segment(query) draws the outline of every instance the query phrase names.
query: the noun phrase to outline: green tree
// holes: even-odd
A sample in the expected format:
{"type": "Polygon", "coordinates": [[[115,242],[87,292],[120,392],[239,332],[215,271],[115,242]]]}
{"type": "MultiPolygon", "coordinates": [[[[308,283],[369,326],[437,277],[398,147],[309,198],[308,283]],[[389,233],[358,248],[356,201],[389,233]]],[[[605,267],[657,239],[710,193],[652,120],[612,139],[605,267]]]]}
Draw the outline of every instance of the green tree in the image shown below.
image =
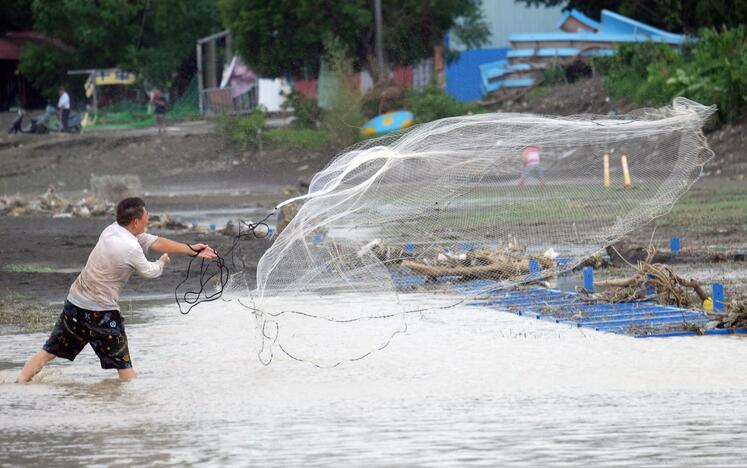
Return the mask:
{"type": "Polygon", "coordinates": [[[222,30],[218,7],[215,0],[159,0],[153,1],[147,0],[143,9],[138,12],[139,28],[135,40],[127,45],[122,65],[137,72],[154,84],[161,87],[168,87],[184,61],[194,54],[196,40],[200,37],[222,30]]]}
{"type": "Polygon", "coordinates": [[[563,6],[567,9],[576,9],[593,18],[599,18],[602,10],[607,9],[669,31],[691,33],[703,27],[733,27],[747,23],[747,0],[514,0],[518,2],[533,6],[563,6]]]}
{"type": "Polygon", "coordinates": [[[64,75],[67,70],[73,68],[74,64],[74,59],[70,54],[62,53],[58,50],[50,46],[27,45],[22,52],[18,67],[18,72],[28,78],[47,100],[54,101],[57,94],[57,87],[65,82],[66,76],[64,75]]]}
{"type": "MultiPolygon", "coordinates": [[[[490,33],[488,25],[483,18],[479,0],[402,0],[385,2],[386,8],[384,16],[384,32],[385,46],[389,59],[395,63],[410,63],[431,56],[435,45],[442,43],[445,33],[451,31],[468,49],[477,48],[486,42],[490,33]]],[[[446,51],[447,59],[457,59],[459,54],[454,51],[446,51]]]]}
{"type": "MultiPolygon", "coordinates": [[[[267,2],[263,0],[219,0],[224,22],[232,31],[235,45],[248,65],[263,76],[280,76],[290,73],[315,75],[324,52],[324,39],[331,35],[337,37],[352,56],[360,59],[352,66],[359,67],[368,65],[374,61],[375,28],[372,2],[365,0],[299,0],[292,2],[267,2]]],[[[441,43],[446,32],[452,30],[467,47],[477,47],[487,40],[489,30],[481,15],[480,0],[382,0],[384,43],[385,54],[391,63],[410,63],[432,55],[434,46],[441,43]]]]}
{"type": "Polygon", "coordinates": [[[324,54],[323,40],[330,35],[337,36],[347,48],[355,47],[361,30],[369,27],[374,17],[364,0],[306,0],[275,2],[263,0],[220,0],[219,4],[224,22],[232,30],[234,47],[240,52],[245,62],[261,75],[275,77],[290,73],[317,72],[320,57],[324,54]]]}
{"type": "Polygon", "coordinates": [[[3,0],[0,4],[0,37],[9,31],[19,31],[30,30],[33,25],[32,12],[30,3],[26,0],[3,0]]]}
{"type": "Polygon", "coordinates": [[[220,30],[219,16],[215,0],[196,0],[189,2],[177,0],[130,0],[125,2],[118,0],[98,0],[94,3],[88,0],[33,0],[32,7],[34,29],[76,47],[76,52],[70,55],[50,47],[27,46],[22,56],[19,68],[38,88],[47,89],[65,81],[68,68],[98,68],[121,67],[134,72],[148,84],[163,87],[169,86],[180,67],[193,53],[196,38],[220,30]]]}
{"type": "Polygon", "coordinates": [[[684,96],[706,105],[717,104],[720,121],[728,122],[740,118],[747,109],[747,33],[744,27],[720,30],[702,29],[699,40],[688,43],[680,54],[667,45],[651,42],[623,44],[614,56],[595,59],[599,71],[605,75],[607,88],[611,95],[637,104],[658,106],[670,102],[674,96],[684,96]]]}
{"type": "Polygon", "coordinates": [[[329,108],[324,109],[321,118],[321,127],[325,129],[332,144],[337,147],[345,147],[352,144],[360,138],[359,131],[365,120],[362,110],[362,100],[354,85],[352,62],[349,52],[346,47],[339,38],[330,36],[324,39],[325,60],[329,67],[337,88],[330,98],[329,108]]]}

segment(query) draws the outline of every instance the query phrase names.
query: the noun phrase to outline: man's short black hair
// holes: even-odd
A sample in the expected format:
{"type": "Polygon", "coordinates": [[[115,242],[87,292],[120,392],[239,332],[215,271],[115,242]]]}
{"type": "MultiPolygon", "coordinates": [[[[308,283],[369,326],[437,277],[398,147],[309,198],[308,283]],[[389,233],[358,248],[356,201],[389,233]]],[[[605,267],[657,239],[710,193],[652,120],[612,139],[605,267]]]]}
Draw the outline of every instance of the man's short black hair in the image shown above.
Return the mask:
{"type": "Polygon", "coordinates": [[[121,200],[118,204],[116,210],[116,220],[119,225],[124,226],[128,226],[133,220],[138,219],[144,215],[145,203],[140,197],[132,197],[121,200]]]}

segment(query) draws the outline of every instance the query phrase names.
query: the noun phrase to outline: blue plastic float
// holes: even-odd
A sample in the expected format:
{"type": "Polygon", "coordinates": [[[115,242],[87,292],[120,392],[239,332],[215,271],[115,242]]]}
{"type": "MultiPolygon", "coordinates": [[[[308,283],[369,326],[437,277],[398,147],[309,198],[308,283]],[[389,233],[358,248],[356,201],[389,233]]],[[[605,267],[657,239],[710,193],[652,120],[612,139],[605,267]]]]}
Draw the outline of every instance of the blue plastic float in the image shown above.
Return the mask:
{"type": "Polygon", "coordinates": [[[400,110],[401,111],[388,112],[375,117],[366,123],[361,130],[361,135],[365,138],[383,135],[389,133],[398,131],[410,127],[414,121],[414,115],[408,111],[400,110]]]}

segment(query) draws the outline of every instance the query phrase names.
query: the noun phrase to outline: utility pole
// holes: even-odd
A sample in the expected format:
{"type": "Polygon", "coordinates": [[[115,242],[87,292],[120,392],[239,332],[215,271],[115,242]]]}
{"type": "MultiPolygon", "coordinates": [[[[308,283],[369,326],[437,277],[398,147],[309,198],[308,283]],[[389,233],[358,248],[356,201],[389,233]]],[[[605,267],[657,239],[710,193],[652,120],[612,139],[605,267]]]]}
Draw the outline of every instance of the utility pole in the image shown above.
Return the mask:
{"type": "Polygon", "coordinates": [[[383,36],[382,27],[383,23],[382,19],[381,0],[374,0],[376,36],[376,50],[378,70],[377,77],[378,82],[384,81],[385,67],[383,49],[383,36]]]}

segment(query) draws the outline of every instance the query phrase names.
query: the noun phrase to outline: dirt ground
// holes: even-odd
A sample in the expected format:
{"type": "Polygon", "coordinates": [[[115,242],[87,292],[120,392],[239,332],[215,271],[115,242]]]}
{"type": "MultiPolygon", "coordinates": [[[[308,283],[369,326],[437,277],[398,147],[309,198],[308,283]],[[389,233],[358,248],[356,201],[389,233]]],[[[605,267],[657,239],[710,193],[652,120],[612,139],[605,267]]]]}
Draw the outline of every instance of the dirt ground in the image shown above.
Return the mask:
{"type": "MultiPolygon", "coordinates": [[[[0,217],[0,242],[8,247],[2,254],[2,272],[0,276],[0,297],[11,297],[46,302],[60,302],[64,300],[70,286],[85,263],[101,232],[112,220],[103,218],[89,219],[80,218],[58,219],[37,216],[11,217],[0,217]]],[[[169,298],[173,297],[175,287],[183,280],[190,259],[182,256],[172,256],[172,260],[160,279],[147,280],[134,275],[128,283],[123,299],[169,298]]],[[[233,238],[212,232],[179,232],[160,230],[149,230],[154,234],[163,235],[173,240],[190,243],[203,242],[212,246],[222,253],[229,252],[233,245],[233,238]]],[[[239,248],[246,263],[246,271],[250,274],[256,273],[256,263],[269,245],[271,241],[254,239],[242,241],[239,248]]],[[[193,274],[199,265],[194,263],[193,274]]],[[[228,267],[235,271],[229,260],[228,267]]]]}
{"type": "MultiPolygon", "coordinates": [[[[582,79],[569,84],[562,84],[551,87],[543,87],[521,92],[513,91],[496,95],[490,105],[492,109],[504,112],[526,112],[551,115],[597,114],[606,115],[610,113],[623,114],[634,109],[632,105],[620,100],[609,97],[604,87],[604,80],[600,77],[589,79],[582,79]]],[[[739,181],[747,181],[747,114],[736,122],[718,127],[712,121],[705,129],[709,145],[714,152],[714,157],[705,167],[705,175],[720,176],[739,181]]]]}
{"type": "MultiPolygon", "coordinates": [[[[39,196],[51,186],[64,197],[75,199],[91,193],[92,175],[128,174],[139,176],[151,214],[167,214],[173,211],[239,209],[268,210],[297,191],[299,179],[308,179],[334,156],[334,152],[246,152],[228,145],[213,130],[209,121],[175,125],[164,137],[159,137],[153,128],[134,131],[103,131],[73,135],[63,134],[10,136],[3,134],[0,138],[0,195],[39,196]]],[[[86,260],[102,229],[114,220],[102,218],[53,218],[49,216],[0,216],[0,309],[11,300],[60,303],[86,260]]],[[[671,235],[680,236],[688,248],[704,250],[747,249],[747,144],[747,124],[746,120],[713,130],[707,135],[716,157],[706,166],[705,175],[668,215],[657,220],[657,242],[662,248],[671,235]],[[708,221],[708,210],[719,210],[719,218],[708,221]]],[[[558,114],[623,112],[629,110],[621,103],[608,100],[599,81],[589,81],[559,86],[542,93],[504,101],[499,110],[558,114]]],[[[123,304],[130,300],[173,297],[175,287],[183,279],[188,259],[175,258],[161,279],[145,280],[133,276],[122,297],[123,304]]],[[[209,231],[151,231],[176,240],[187,242],[206,242],[225,253],[231,248],[233,238],[209,231]]],[[[241,242],[241,250],[246,257],[249,274],[253,274],[258,260],[270,244],[267,239],[241,242]]],[[[626,241],[636,245],[647,244],[652,232],[649,228],[629,235],[626,241]]],[[[5,124],[13,115],[0,115],[0,124],[5,124]]]]}
{"type": "MultiPolygon", "coordinates": [[[[95,175],[134,175],[138,177],[151,214],[162,215],[178,211],[195,212],[251,209],[263,213],[298,191],[299,180],[307,180],[327,163],[333,154],[267,151],[262,153],[241,151],[227,144],[213,132],[210,123],[169,128],[167,136],[160,137],[151,129],[132,131],[106,131],[77,135],[64,134],[3,136],[0,140],[0,196],[39,196],[51,186],[65,199],[75,200],[92,193],[91,177],[95,175]]],[[[101,231],[114,218],[54,218],[50,215],[0,216],[0,245],[6,246],[0,253],[0,309],[12,302],[62,302],[71,284],[84,264],[101,231]]],[[[175,257],[161,279],[147,281],[133,275],[122,297],[122,302],[147,298],[173,298],[175,286],[183,279],[189,258],[175,257]]],[[[155,234],[185,242],[206,242],[224,254],[231,249],[234,238],[204,229],[182,231],[150,229],[155,234]]],[[[257,262],[270,243],[266,240],[241,241],[239,249],[245,258],[248,273],[253,274],[257,262]]],[[[6,113],[0,122],[13,117],[6,113]]]]}
{"type": "Polygon", "coordinates": [[[262,153],[242,151],[227,145],[220,137],[203,127],[192,127],[187,131],[172,131],[161,139],[149,129],[141,131],[101,131],[76,135],[65,134],[5,136],[0,141],[0,194],[41,194],[52,184],[59,192],[72,196],[79,196],[90,189],[91,175],[130,174],[139,176],[148,195],[201,194],[231,193],[252,194],[277,193],[279,187],[296,184],[299,177],[310,177],[330,158],[329,154],[266,151],[262,153]]]}

